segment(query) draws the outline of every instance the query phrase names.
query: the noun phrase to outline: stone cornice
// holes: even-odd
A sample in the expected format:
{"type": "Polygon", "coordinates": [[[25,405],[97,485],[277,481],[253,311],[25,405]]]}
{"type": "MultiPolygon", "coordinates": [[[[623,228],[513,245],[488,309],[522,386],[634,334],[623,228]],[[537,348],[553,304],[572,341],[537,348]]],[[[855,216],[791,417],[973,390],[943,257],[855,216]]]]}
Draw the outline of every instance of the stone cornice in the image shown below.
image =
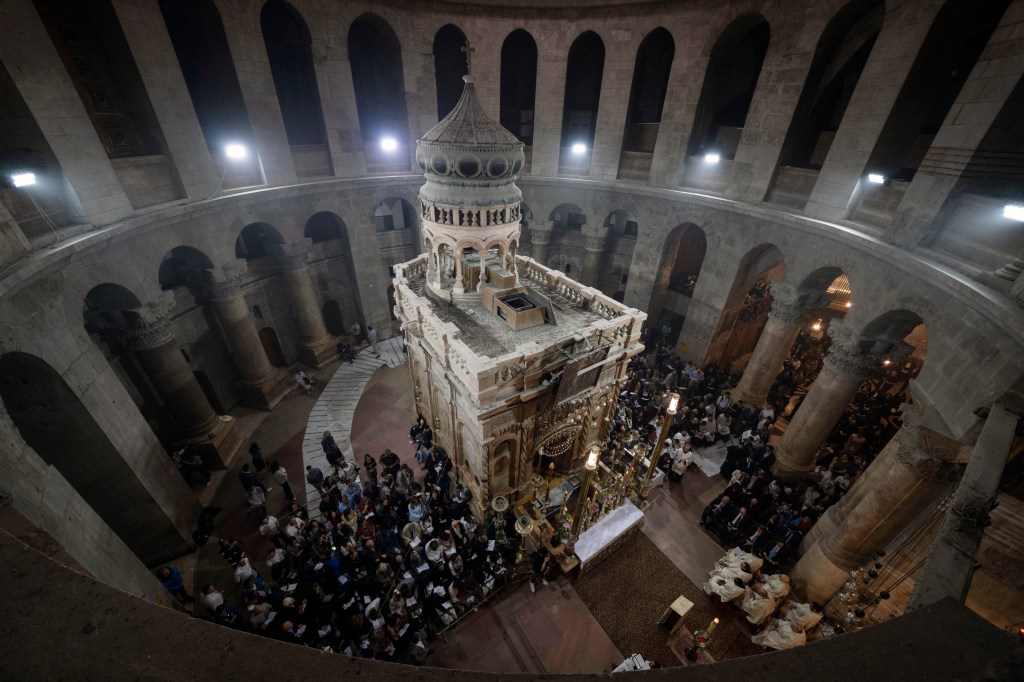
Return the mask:
{"type": "Polygon", "coordinates": [[[771,283],[772,304],[768,314],[769,318],[785,325],[796,326],[804,323],[807,310],[802,304],[800,293],[794,285],[779,281],[771,283]]]}
{"type": "Polygon", "coordinates": [[[243,296],[243,280],[247,272],[247,266],[240,263],[232,263],[205,272],[205,294],[211,302],[224,302],[243,296]]]}

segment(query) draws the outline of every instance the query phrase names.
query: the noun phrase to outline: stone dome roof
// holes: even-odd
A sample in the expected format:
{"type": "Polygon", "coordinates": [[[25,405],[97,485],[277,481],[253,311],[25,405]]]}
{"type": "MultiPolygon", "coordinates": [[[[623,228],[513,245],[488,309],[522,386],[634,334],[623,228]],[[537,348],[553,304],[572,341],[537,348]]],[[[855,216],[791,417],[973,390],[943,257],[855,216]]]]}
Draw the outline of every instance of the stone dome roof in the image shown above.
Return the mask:
{"type": "Polygon", "coordinates": [[[462,77],[465,83],[463,92],[458,102],[451,112],[417,142],[472,147],[499,147],[522,146],[521,142],[511,133],[487,115],[477,98],[473,78],[468,75],[462,77]]]}
{"type": "Polygon", "coordinates": [[[477,98],[472,77],[467,75],[462,96],[452,111],[417,142],[416,163],[424,172],[428,180],[445,185],[490,185],[512,183],[522,168],[525,159],[523,143],[486,113],[477,98]]]}

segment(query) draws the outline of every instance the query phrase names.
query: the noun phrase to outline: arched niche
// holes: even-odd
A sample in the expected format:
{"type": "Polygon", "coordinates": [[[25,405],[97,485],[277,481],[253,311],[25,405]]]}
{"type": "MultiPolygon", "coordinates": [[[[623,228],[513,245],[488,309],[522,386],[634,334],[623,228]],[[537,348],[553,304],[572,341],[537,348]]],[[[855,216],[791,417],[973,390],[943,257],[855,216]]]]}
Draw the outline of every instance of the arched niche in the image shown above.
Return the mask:
{"type": "Polygon", "coordinates": [[[214,267],[213,262],[201,251],[191,246],[179,246],[170,250],[161,260],[158,272],[158,281],[161,289],[165,291],[174,289],[181,286],[185,286],[198,298],[201,292],[201,273],[214,267]]]}
{"type": "Polygon", "coordinates": [[[784,255],[775,244],[759,244],[748,251],[740,261],[715,332],[704,362],[716,362],[734,372],[743,367],[752,352],[765,325],[772,301],[770,289],[770,282],[784,279],[786,270],[784,255]]]}
{"type": "Polygon", "coordinates": [[[399,168],[408,169],[408,126],[402,58],[402,47],[395,33],[385,20],[375,14],[363,14],[353,22],[348,33],[348,51],[361,133],[369,171],[376,172],[399,168]],[[390,152],[383,149],[381,143],[384,138],[393,138],[398,148],[390,152]]]}
{"type": "Polygon", "coordinates": [[[515,29],[503,41],[501,52],[500,121],[502,126],[513,133],[527,146],[531,146],[533,139],[536,95],[536,83],[538,54],[536,42],[530,33],[523,29],[515,29]]]}
{"type": "Polygon", "coordinates": [[[651,324],[660,329],[667,324],[672,328],[672,335],[663,341],[674,342],[682,326],[707,252],[707,239],[703,229],[693,223],[686,223],[673,228],[666,237],[648,310],[651,324]]]}
{"type": "Polygon", "coordinates": [[[587,222],[587,217],[582,208],[575,204],[569,203],[558,205],[551,213],[549,219],[554,225],[554,229],[559,230],[570,230],[579,231],[587,222]]]}
{"type": "Polygon", "coordinates": [[[769,24],[760,13],[750,12],[737,17],[718,38],[712,51],[699,99],[693,128],[689,138],[687,152],[689,156],[713,152],[717,153],[724,159],[734,158],[754,94],[771,36],[769,24]]]}
{"type": "Polygon", "coordinates": [[[461,77],[467,73],[466,53],[462,50],[468,43],[463,31],[453,24],[446,24],[436,32],[433,42],[433,55],[438,119],[442,119],[453,110],[461,95],[464,83],[461,77]]]}
{"type": "Polygon", "coordinates": [[[251,223],[244,228],[236,239],[235,250],[235,258],[244,258],[248,263],[271,255],[272,245],[285,243],[284,239],[277,229],[266,223],[251,223]]]}
{"type": "Polygon", "coordinates": [[[637,50],[628,105],[622,149],[626,152],[653,155],[667,91],[669,78],[675,53],[675,45],[672,36],[666,29],[658,27],[647,34],[637,50]]]}
{"type": "Polygon", "coordinates": [[[261,26],[287,137],[290,145],[321,145],[325,143],[325,131],[322,114],[322,110],[311,48],[312,42],[308,26],[296,9],[284,0],[268,0],[261,12],[261,26]]]}
{"type": "Polygon", "coordinates": [[[601,95],[605,56],[605,47],[600,37],[592,31],[585,31],[575,39],[568,53],[563,104],[563,117],[561,133],[561,147],[560,166],[580,173],[588,169],[596,131],[597,117],[601,95]]]}

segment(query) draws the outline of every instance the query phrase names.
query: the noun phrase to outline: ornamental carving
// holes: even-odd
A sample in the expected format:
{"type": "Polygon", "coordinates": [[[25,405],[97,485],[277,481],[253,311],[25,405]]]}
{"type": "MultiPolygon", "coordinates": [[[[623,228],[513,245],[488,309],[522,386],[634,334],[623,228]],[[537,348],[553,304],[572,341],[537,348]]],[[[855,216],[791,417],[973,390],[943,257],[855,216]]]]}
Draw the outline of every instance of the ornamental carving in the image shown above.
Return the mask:
{"type": "Polygon", "coordinates": [[[960,480],[964,469],[963,463],[940,458],[943,453],[930,451],[927,446],[921,439],[901,433],[897,436],[901,441],[895,453],[895,459],[900,465],[921,478],[932,480],[947,484],[953,484],[960,480]]]}
{"type": "Polygon", "coordinates": [[[793,285],[778,281],[771,284],[772,303],[768,314],[768,318],[784,325],[795,326],[803,324],[807,310],[802,304],[801,296],[793,285]]]}
{"type": "Polygon", "coordinates": [[[950,510],[953,514],[956,530],[980,541],[984,533],[984,529],[992,523],[989,513],[995,500],[990,499],[983,501],[969,501],[953,505],[950,510]]]}
{"type": "Polygon", "coordinates": [[[121,332],[128,347],[133,350],[145,350],[161,346],[169,342],[174,338],[170,326],[171,314],[176,306],[176,300],[171,292],[166,292],[144,306],[139,308],[123,311],[120,316],[122,323],[121,332]]]}
{"type": "Polygon", "coordinates": [[[226,265],[220,268],[205,271],[206,278],[205,289],[207,298],[213,302],[221,302],[230,301],[243,295],[243,280],[247,272],[247,266],[239,263],[226,265]]]}

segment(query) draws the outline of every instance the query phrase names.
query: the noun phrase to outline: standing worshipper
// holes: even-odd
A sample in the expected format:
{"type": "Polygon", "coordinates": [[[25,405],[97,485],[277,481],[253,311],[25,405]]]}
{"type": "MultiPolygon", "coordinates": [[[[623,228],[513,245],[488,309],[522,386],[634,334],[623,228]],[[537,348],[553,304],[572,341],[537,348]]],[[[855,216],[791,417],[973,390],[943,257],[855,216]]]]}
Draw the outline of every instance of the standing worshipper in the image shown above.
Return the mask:
{"type": "Polygon", "coordinates": [[[367,488],[372,488],[378,486],[378,480],[377,461],[368,452],[364,456],[364,468],[368,484],[367,488]]]}
{"type": "Polygon", "coordinates": [[[272,461],[270,465],[270,470],[276,483],[281,486],[287,501],[291,502],[295,500],[295,496],[290,486],[285,468],[276,461],[272,461]]]}
{"type": "Polygon", "coordinates": [[[307,482],[315,487],[320,495],[324,496],[323,484],[325,479],[322,471],[318,468],[314,467],[311,465],[307,465],[306,469],[307,473],[306,478],[307,482]]]}
{"type": "Polygon", "coordinates": [[[371,346],[371,349],[374,353],[377,358],[381,357],[377,343],[378,339],[378,334],[376,329],[371,326],[367,326],[367,338],[371,346]]]}
{"type": "Polygon", "coordinates": [[[193,601],[193,597],[190,596],[185,589],[183,579],[179,571],[174,566],[163,566],[157,572],[157,576],[162,585],[177,599],[182,602],[193,601]]]}
{"type": "Polygon", "coordinates": [[[360,324],[354,321],[350,328],[350,332],[353,338],[353,344],[357,345],[360,343],[362,335],[362,330],[360,324]]]}
{"type": "Polygon", "coordinates": [[[265,469],[267,465],[267,463],[259,445],[255,442],[252,442],[249,449],[253,464],[254,470],[257,475],[265,469]]]}

